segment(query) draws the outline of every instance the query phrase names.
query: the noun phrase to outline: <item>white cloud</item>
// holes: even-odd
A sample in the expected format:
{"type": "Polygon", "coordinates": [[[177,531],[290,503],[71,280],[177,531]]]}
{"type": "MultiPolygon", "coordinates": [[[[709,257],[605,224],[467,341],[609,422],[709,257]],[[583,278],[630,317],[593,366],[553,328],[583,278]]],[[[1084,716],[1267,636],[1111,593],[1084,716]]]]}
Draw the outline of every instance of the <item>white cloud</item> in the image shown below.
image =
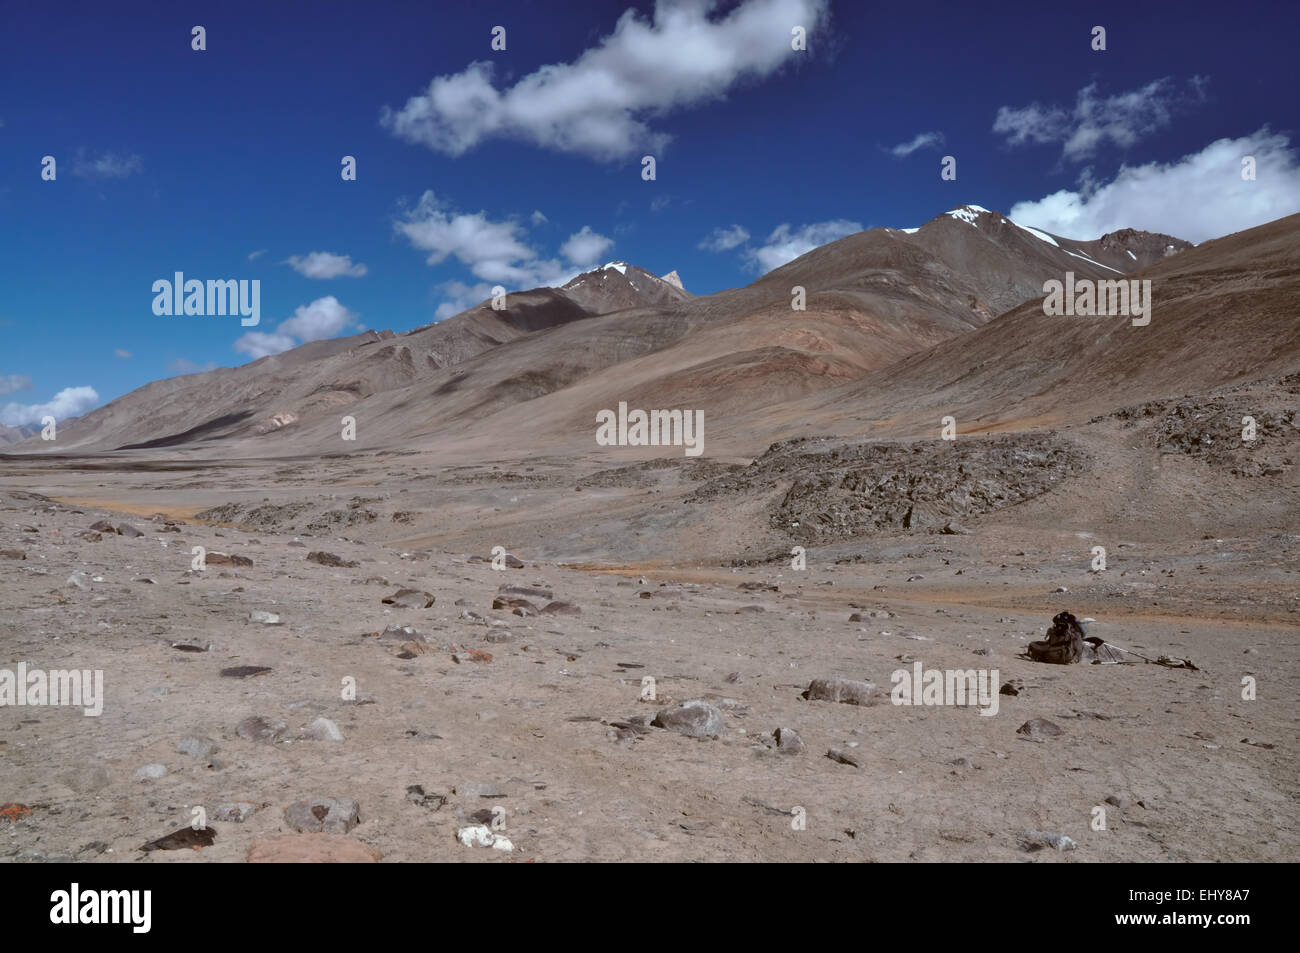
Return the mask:
{"type": "Polygon", "coordinates": [[[594,232],[586,225],[580,231],[571,235],[567,241],[559,247],[560,253],[574,266],[585,269],[589,268],[599,261],[614,244],[612,239],[594,232]]]}
{"type": "Polygon", "coordinates": [[[120,348],[114,348],[114,354],[115,356],[122,359],[131,359],[133,355],[127,350],[120,348]]]}
{"type": "Polygon", "coordinates": [[[896,145],[889,149],[890,153],[896,157],[901,158],[905,157],[920,149],[943,144],[945,135],[938,131],[919,133],[909,142],[896,145]]]}
{"type": "Polygon", "coordinates": [[[491,297],[492,286],[484,281],[470,286],[460,281],[451,281],[438,286],[445,299],[435,311],[435,321],[440,321],[453,316],[478,304],[491,297]]]}
{"type": "Polygon", "coordinates": [[[863,230],[863,225],[857,222],[845,220],[832,220],[824,222],[805,225],[795,230],[788,224],[783,224],[774,229],[762,247],[745,250],[745,257],[750,267],[765,273],[783,265],[820,246],[863,230]]]}
{"type": "Polygon", "coordinates": [[[546,223],[549,221],[546,215],[539,210],[535,210],[531,216],[531,222],[533,226],[538,226],[546,223]]]}
{"type": "Polygon", "coordinates": [[[750,233],[738,223],[728,228],[717,227],[712,234],[701,241],[697,247],[702,250],[717,252],[727,251],[742,245],[749,241],[750,233]]]}
{"type": "Polygon", "coordinates": [[[281,323],[277,329],[277,333],[293,335],[305,342],[327,339],[336,336],[344,330],[356,323],[357,316],[343,305],[334,296],[326,296],[296,309],[294,316],[281,323]]]}
{"type": "Polygon", "coordinates": [[[58,393],[48,403],[27,405],[16,403],[9,403],[0,407],[0,424],[10,427],[31,426],[39,426],[43,417],[52,416],[58,421],[78,416],[93,408],[99,401],[99,394],[90,386],[68,387],[58,393]]]}
{"type": "Polygon", "coordinates": [[[491,222],[484,211],[472,214],[453,213],[430,191],[425,191],[415,209],[394,227],[417,248],[429,253],[426,260],[429,265],[438,265],[452,255],[469,267],[476,276],[488,282],[517,281],[527,270],[519,265],[536,260],[536,253],[521,241],[524,230],[517,222],[491,222]]]}
{"type": "Polygon", "coordinates": [[[94,179],[107,179],[124,178],[134,173],[142,171],[142,159],[137,155],[120,155],[108,151],[95,158],[87,157],[84,148],[77,153],[72,162],[72,174],[82,177],[94,179]]]}
{"type": "Polygon", "coordinates": [[[247,256],[249,261],[255,260],[262,255],[266,253],[267,249],[261,249],[254,251],[247,256]]]}
{"type": "Polygon", "coordinates": [[[330,279],[341,276],[354,277],[363,277],[367,272],[367,266],[359,263],[354,265],[349,255],[338,255],[322,251],[314,251],[305,256],[290,256],[285,263],[289,264],[298,272],[306,277],[317,279],[330,279]]]}
{"type": "Polygon", "coordinates": [[[31,378],[26,375],[4,375],[0,377],[0,394],[8,394],[24,390],[30,390],[32,383],[31,378]]]}
{"type": "Polygon", "coordinates": [[[356,324],[357,316],[332,296],[326,296],[296,309],[293,316],[280,323],[273,333],[248,331],[235,342],[234,349],[249,356],[254,360],[291,349],[303,343],[335,337],[356,324]]]}
{"type": "MultiPolygon", "coordinates": [[[[298,346],[299,342],[291,336],[265,332],[247,331],[234,343],[234,349],[238,352],[246,354],[253,360],[280,353],[298,346]]],[[[186,373],[193,371],[182,371],[186,373]]]]}
{"type": "MultiPolygon", "coordinates": [[[[470,214],[453,211],[430,191],[426,191],[415,208],[395,224],[395,229],[409,240],[414,247],[428,253],[427,263],[432,266],[441,264],[453,256],[489,289],[497,284],[512,290],[560,286],[581,272],[555,258],[542,258],[536,250],[527,244],[525,227],[517,221],[492,221],[484,211],[470,214]]],[[[590,253],[590,249],[602,242],[613,242],[585,228],[571,236],[564,246],[572,254],[590,253]]],[[[453,304],[464,303],[467,292],[453,293],[453,304]]],[[[437,312],[441,318],[449,315],[445,304],[437,312]]],[[[490,294],[482,294],[468,304],[475,304],[490,294]]],[[[470,286],[455,284],[462,289],[470,286]]],[[[457,307],[453,314],[465,308],[457,307]]]]}
{"type": "Polygon", "coordinates": [[[1248,228],[1300,211],[1300,165],[1287,137],[1264,128],[1247,137],[1217,140],[1196,153],[1173,162],[1121,167],[1113,181],[1099,185],[1086,178],[1079,191],[1062,190],[1035,201],[1021,201],[1012,207],[1008,215],[1017,222],[1071,238],[1094,239],[1107,232],[1129,227],[1165,233],[1197,243],[1248,228]],[[1256,159],[1256,181],[1244,181],[1241,176],[1243,156],[1256,159]]]}
{"type": "Polygon", "coordinates": [[[658,0],[651,23],[629,8],[619,19],[612,34],[568,64],[548,64],[499,91],[493,84],[493,63],[486,61],[473,62],[460,73],[435,77],[425,92],[412,98],[399,110],[383,109],[380,122],[397,137],[457,157],[491,138],[510,138],[561,151],[578,153],[602,160],[626,158],[643,150],[661,152],[670,137],[650,128],[646,121],[677,109],[723,98],[739,81],[765,78],[801,54],[791,50],[792,27],[803,26],[811,37],[829,18],[829,0],[745,0],[720,19],[711,19],[718,0],[658,0]]]}
{"type": "MultiPolygon", "coordinates": [[[[1107,97],[1098,96],[1096,82],[1079,91],[1072,109],[1055,106],[1044,106],[1036,102],[1024,107],[999,107],[992,131],[1005,135],[1010,146],[1028,143],[1063,143],[1063,158],[1076,161],[1094,154],[1108,141],[1122,148],[1132,146],[1140,139],[1169,124],[1174,113],[1191,100],[1168,78],[1160,78],[1140,88],[1107,97]]],[[[1203,99],[1204,78],[1194,77],[1187,84],[1198,99],[1203,99]]]]}

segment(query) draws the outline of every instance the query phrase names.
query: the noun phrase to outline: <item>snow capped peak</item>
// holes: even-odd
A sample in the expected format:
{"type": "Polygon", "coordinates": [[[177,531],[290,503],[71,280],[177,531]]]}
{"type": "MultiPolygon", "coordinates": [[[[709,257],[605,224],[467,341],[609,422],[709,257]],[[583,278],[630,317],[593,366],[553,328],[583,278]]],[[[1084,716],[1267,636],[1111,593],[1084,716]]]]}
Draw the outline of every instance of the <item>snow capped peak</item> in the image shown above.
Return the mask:
{"type": "Polygon", "coordinates": [[[622,261],[612,261],[603,265],[599,270],[615,269],[622,275],[626,275],[627,263],[622,261]]]}
{"type": "Polygon", "coordinates": [[[952,218],[963,221],[976,227],[976,220],[980,214],[991,214],[988,210],[980,206],[968,204],[957,208],[947,213],[952,218]]]}
{"type": "Polygon", "coordinates": [[[674,270],[662,276],[660,280],[681,290],[685,290],[683,284],[677,271],[674,270]]]}

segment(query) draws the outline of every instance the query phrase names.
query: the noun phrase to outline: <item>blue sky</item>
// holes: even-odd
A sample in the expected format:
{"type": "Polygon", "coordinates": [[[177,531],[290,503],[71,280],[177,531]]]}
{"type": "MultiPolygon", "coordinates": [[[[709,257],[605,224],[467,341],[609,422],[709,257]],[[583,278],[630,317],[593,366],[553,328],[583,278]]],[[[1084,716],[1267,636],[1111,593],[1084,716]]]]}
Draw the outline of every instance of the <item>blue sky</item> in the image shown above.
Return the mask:
{"type": "Polygon", "coordinates": [[[231,366],[305,340],[371,328],[413,329],[481,300],[497,282],[511,291],[560,280],[589,265],[622,258],[660,274],[675,269],[696,294],[742,285],[801,252],[864,226],[914,226],[957,204],[976,203],[1048,230],[1085,239],[1128,225],[1201,241],[1300,210],[1295,54],[1300,18],[1293,3],[879,3],[809,0],[643,2],[301,3],[222,2],[11,5],[0,41],[0,422],[10,426],[84,412],[152,380],[214,366],[231,366]],[[187,278],[260,280],[260,325],[249,329],[233,316],[155,316],[152,285],[180,270],[187,278]],[[1256,156],[1257,179],[1244,182],[1238,172],[1242,155],[1256,156]],[[340,179],[342,156],[356,157],[357,180],[340,179]],[[791,50],[792,26],[808,30],[807,50],[791,50]],[[642,180],[642,155],[656,156],[656,181],[642,180]],[[944,155],[956,157],[956,181],[939,177],[944,155]],[[206,28],[206,51],[191,49],[193,26],[206,28]],[[1106,50],[1092,50],[1093,26],[1106,27],[1106,50]],[[505,51],[492,50],[492,27],[505,26],[505,51]],[[40,178],[45,155],[56,157],[56,179],[40,178]]]}

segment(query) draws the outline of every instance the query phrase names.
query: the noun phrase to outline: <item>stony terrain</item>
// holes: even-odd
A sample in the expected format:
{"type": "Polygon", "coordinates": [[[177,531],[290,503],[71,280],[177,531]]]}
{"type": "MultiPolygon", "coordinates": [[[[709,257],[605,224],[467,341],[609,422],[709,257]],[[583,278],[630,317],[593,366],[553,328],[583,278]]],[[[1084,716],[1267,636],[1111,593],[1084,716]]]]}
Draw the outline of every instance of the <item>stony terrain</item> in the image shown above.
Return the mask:
{"type": "MultiPolygon", "coordinates": [[[[1146,501],[1151,522],[1104,494],[1119,485],[1116,436],[1134,428],[1130,413],[1051,439],[1037,462],[1060,454],[1062,487],[950,523],[874,520],[856,535],[807,537],[807,569],[795,570],[766,508],[699,490],[744,477],[781,489],[772,460],[782,460],[790,486],[831,471],[804,445],[744,465],[651,461],[583,474],[544,458],[480,467],[419,468],[409,457],[354,458],[277,477],[275,464],[211,468],[9,465],[0,502],[0,614],[8,664],[104,670],[106,700],[99,718],[65,707],[0,711],[0,801],[23,806],[0,824],[0,858],[18,860],[186,862],[300,858],[350,860],[1295,860],[1300,854],[1295,698],[1300,687],[1300,545],[1294,477],[1254,477],[1251,493],[1293,503],[1271,528],[1214,501],[1213,462],[1152,446],[1173,412],[1138,415],[1145,429],[1129,453],[1176,468],[1161,484],[1176,495],[1186,465],[1220,521],[1218,534],[1196,531],[1193,509],[1176,497],[1192,531],[1169,533],[1159,498],[1146,501]],[[919,661],[927,668],[992,669],[1015,689],[989,718],[965,707],[900,707],[890,703],[891,673],[919,661]],[[1064,608],[1094,619],[1089,631],[1130,652],[1132,664],[1054,667],[1021,656],[1064,608]],[[182,830],[202,806],[215,839],[144,852],[143,845],[182,830]],[[816,678],[870,682],[850,704],[802,697],[816,678]],[[492,546],[507,548],[522,568],[493,569],[492,546]],[[1092,545],[1108,546],[1107,570],[1092,572],[1092,545]],[[683,541],[675,569],[663,560],[668,539],[683,541]],[[1043,834],[1070,837],[1073,850],[1044,846],[1043,834]],[[1258,680],[1258,698],[1242,699],[1244,676],[1258,680]],[[192,546],[206,548],[207,568],[194,571],[192,546]],[[1095,807],[1106,810],[1106,831],[1090,828],[1095,807]],[[512,851],[476,845],[504,835],[512,851]]],[[[919,451],[952,453],[953,470],[984,476],[1016,443],[997,439],[919,451]]],[[[844,474],[866,465],[892,472],[910,449],[889,446],[874,460],[853,446],[837,451],[844,474]]]]}
{"type": "Polygon", "coordinates": [[[961,207],[911,232],[877,228],[819,248],[740,290],[693,298],[639,270],[589,276],[579,297],[545,288],[399,336],[377,332],[311,344],[242,367],[156,382],[65,425],[52,445],[29,439],[0,457],[0,702],[18,667],[103,671],[103,712],[0,704],[0,859],[11,861],[479,860],[1294,861],[1300,858],[1300,416],[1300,215],[1196,246],[1126,229],[1067,248],[978,207],[961,207]],[[1153,320],[1047,318],[1032,292],[1061,267],[1100,275],[1125,258],[1154,289],[1153,320]],[[595,444],[595,413],[618,405],[705,410],[705,452],[595,444]],[[894,675],[917,666],[990,678],[980,704],[893,705],[894,675]],[[1025,653],[1063,610],[1081,618],[1111,664],[1046,665],[1025,653]],[[807,286],[809,311],[790,310],[790,283],[807,286]],[[343,439],[342,414],[355,420],[358,440],[343,439]]]}

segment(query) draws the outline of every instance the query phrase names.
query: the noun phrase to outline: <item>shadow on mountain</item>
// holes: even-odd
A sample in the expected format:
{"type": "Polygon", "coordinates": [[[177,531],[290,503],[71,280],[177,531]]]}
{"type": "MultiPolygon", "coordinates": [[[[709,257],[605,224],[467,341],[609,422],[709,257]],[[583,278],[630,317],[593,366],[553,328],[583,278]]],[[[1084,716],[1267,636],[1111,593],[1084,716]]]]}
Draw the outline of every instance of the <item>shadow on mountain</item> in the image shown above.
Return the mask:
{"type": "Polygon", "coordinates": [[[153,440],[120,446],[114,449],[120,450],[139,449],[150,449],[177,446],[208,436],[212,436],[222,430],[244,421],[253,415],[254,411],[248,410],[241,412],[224,415],[179,433],[158,438],[153,440]]]}

